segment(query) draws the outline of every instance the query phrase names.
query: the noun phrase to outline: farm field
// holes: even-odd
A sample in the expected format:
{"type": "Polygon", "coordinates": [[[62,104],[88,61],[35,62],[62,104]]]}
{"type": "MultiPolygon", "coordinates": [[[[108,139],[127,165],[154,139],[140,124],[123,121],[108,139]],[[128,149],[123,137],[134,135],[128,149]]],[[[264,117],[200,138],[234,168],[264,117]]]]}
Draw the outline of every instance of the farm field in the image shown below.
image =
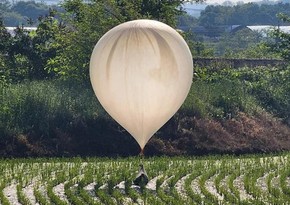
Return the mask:
{"type": "Polygon", "coordinates": [[[106,158],[89,158],[83,159],[79,158],[47,159],[23,159],[1,160],[0,167],[1,178],[0,183],[0,197],[2,205],[13,204],[91,204],[196,204],[290,204],[290,153],[284,153],[278,156],[260,155],[253,155],[238,157],[231,156],[189,157],[181,157],[177,158],[163,157],[146,158],[142,159],[137,157],[131,158],[110,159],[106,158]],[[139,163],[143,163],[150,180],[146,187],[139,187],[131,184],[138,172],[139,163]]]}

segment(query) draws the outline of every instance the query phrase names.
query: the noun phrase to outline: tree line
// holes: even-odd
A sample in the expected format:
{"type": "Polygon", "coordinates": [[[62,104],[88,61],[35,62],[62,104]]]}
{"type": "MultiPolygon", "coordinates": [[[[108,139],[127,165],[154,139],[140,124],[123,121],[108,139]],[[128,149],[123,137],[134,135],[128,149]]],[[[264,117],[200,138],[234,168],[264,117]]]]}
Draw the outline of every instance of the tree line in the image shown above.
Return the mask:
{"type": "Polygon", "coordinates": [[[255,3],[248,3],[246,4],[240,4],[233,6],[211,5],[207,6],[204,11],[202,11],[200,16],[198,20],[198,24],[206,27],[211,27],[221,25],[247,25],[245,26],[254,25],[277,25],[283,23],[277,16],[277,14],[282,13],[287,14],[285,15],[290,15],[290,4],[288,3],[282,4],[284,3],[279,3],[271,5],[265,4],[259,5],[255,3]]]}
{"type": "MultiPolygon", "coordinates": [[[[54,8],[48,8],[46,15],[39,16],[37,19],[37,30],[32,32],[27,31],[19,25],[12,36],[5,28],[5,22],[3,18],[0,18],[0,66],[1,64],[0,77],[1,81],[6,82],[17,82],[27,79],[32,80],[36,79],[39,80],[57,77],[70,78],[75,78],[79,80],[88,79],[88,70],[90,57],[93,47],[101,36],[111,28],[123,22],[143,18],[155,19],[166,23],[175,29],[180,21],[180,16],[184,16],[185,14],[181,6],[184,0],[154,0],[150,1],[142,0],[127,1],[115,0],[85,1],[79,0],[67,0],[61,5],[62,11],[55,10],[54,8]]],[[[262,37],[243,32],[236,36],[222,37],[220,40],[222,44],[226,45],[232,42],[236,44],[234,47],[239,48],[231,53],[243,53],[246,48],[246,44],[256,49],[255,52],[265,56],[268,51],[274,51],[284,58],[289,60],[289,35],[275,30],[270,44],[256,46],[252,43],[246,42],[244,36],[251,37],[252,41],[256,41],[262,37]]],[[[246,15],[249,15],[249,11],[255,12],[255,9],[266,10],[261,8],[280,8],[279,4],[260,6],[251,3],[234,7],[216,6],[208,6],[206,10],[201,15],[200,19],[204,19],[204,16],[219,12],[226,16],[227,12],[238,13],[237,9],[248,11],[246,15]]],[[[196,37],[189,33],[182,33],[191,48],[193,55],[215,55],[211,51],[206,49],[203,43],[199,42],[196,37]]],[[[281,22],[289,22],[287,14],[280,14],[278,17],[281,22]]],[[[11,7],[7,6],[11,9],[19,7],[20,2],[11,7]]],[[[220,55],[229,55],[229,52],[220,51],[220,55]]],[[[246,55],[254,56],[252,50],[246,55]]],[[[5,8],[3,1],[0,8],[5,8]]],[[[285,4],[284,9],[288,8],[289,4],[285,4]]],[[[28,5],[31,2],[23,2],[28,5]]]]}
{"type": "Polygon", "coordinates": [[[78,79],[84,79],[88,78],[88,66],[91,52],[98,39],[106,32],[113,27],[121,23],[132,20],[142,18],[155,19],[164,22],[176,28],[177,16],[182,13],[180,6],[183,1],[179,0],[170,1],[166,0],[161,1],[157,0],[150,1],[142,0],[127,1],[113,0],[87,1],[77,0],[69,0],[64,2],[61,6],[63,10],[61,13],[53,9],[49,9],[48,13],[42,16],[37,19],[37,30],[29,33],[20,25],[12,36],[5,28],[5,23],[2,17],[0,23],[0,36],[1,40],[0,45],[0,50],[1,74],[1,78],[7,81],[18,81],[24,79],[44,79],[57,76],[68,77],[74,77],[78,79]]]}
{"type": "Polygon", "coordinates": [[[189,26],[187,27],[203,26],[207,28],[213,28],[226,25],[242,25],[246,26],[255,25],[271,25],[275,26],[282,25],[289,25],[279,19],[278,14],[282,13],[289,16],[290,14],[290,3],[265,4],[247,3],[245,4],[239,4],[234,6],[216,5],[209,5],[203,10],[198,18],[188,15],[189,14],[178,16],[178,22],[179,26],[189,26]]]}
{"type": "Polygon", "coordinates": [[[43,3],[38,3],[34,1],[17,1],[17,2],[13,4],[8,0],[2,0],[0,3],[0,16],[4,22],[5,25],[8,26],[13,27],[21,25],[25,25],[29,26],[38,24],[37,23],[37,19],[41,16],[47,15],[49,12],[49,8],[52,8],[57,10],[61,10],[59,6],[53,5],[55,6],[49,6],[43,3]]]}

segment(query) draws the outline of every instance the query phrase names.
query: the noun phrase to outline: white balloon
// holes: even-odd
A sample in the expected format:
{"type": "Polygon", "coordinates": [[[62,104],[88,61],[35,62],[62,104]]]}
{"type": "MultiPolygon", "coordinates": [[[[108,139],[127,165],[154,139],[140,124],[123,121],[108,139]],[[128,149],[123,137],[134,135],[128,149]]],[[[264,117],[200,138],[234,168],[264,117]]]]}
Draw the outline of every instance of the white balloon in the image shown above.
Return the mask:
{"type": "Polygon", "coordinates": [[[142,150],[148,141],[157,130],[161,127],[173,116],[183,103],[191,87],[193,72],[193,65],[191,53],[186,43],[179,33],[172,28],[165,24],[154,20],[135,20],[118,25],[106,33],[97,43],[93,51],[90,62],[90,77],[93,88],[96,95],[101,104],[108,113],[135,138],[142,150]]]}

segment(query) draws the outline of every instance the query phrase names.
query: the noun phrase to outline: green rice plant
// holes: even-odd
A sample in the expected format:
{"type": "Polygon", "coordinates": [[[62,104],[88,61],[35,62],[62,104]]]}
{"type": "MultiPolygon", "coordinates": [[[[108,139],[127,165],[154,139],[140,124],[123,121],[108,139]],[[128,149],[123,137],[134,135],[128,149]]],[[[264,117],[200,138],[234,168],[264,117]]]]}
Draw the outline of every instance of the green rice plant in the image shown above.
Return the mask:
{"type": "Polygon", "coordinates": [[[138,199],[140,198],[139,194],[131,188],[128,190],[128,192],[127,196],[132,199],[132,200],[134,203],[138,203],[138,199]]]}
{"type": "Polygon", "coordinates": [[[59,205],[67,205],[67,201],[66,203],[64,200],[62,200],[56,195],[55,194],[53,191],[53,187],[57,185],[58,183],[59,185],[58,180],[52,180],[54,181],[50,181],[47,185],[47,194],[51,201],[56,204],[59,205]]]}
{"type": "Polygon", "coordinates": [[[201,175],[199,182],[200,187],[201,191],[208,200],[213,204],[219,204],[219,201],[216,196],[213,195],[207,190],[205,185],[206,181],[207,180],[208,180],[216,174],[217,170],[216,171],[215,167],[210,167],[212,168],[206,171],[206,172],[201,175]]]}
{"type": "Polygon", "coordinates": [[[84,203],[94,205],[98,205],[102,204],[102,203],[98,201],[93,199],[91,195],[88,194],[88,192],[82,189],[79,189],[79,195],[82,199],[84,203]]]}
{"type": "Polygon", "coordinates": [[[202,197],[198,194],[194,192],[193,191],[191,186],[191,182],[195,179],[201,175],[202,171],[200,169],[196,169],[195,172],[194,172],[185,180],[185,184],[184,187],[186,191],[187,195],[190,200],[189,204],[201,204],[203,201],[202,197]]]}
{"type": "Polygon", "coordinates": [[[34,187],[33,192],[37,203],[39,203],[41,205],[49,205],[51,204],[50,201],[48,201],[46,197],[44,197],[42,193],[41,193],[37,187],[34,187]]]}
{"type": "Polygon", "coordinates": [[[227,166],[227,162],[226,161],[222,161],[220,167],[219,172],[215,178],[214,181],[214,183],[218,193],[222,196],[223,196],[224,200],[225,200],[233,204],[237,204],[239,201],[235,196],[233,193],[229,192],[230,189],[225,188],[227,187],[229,183],[229,179],[228,178],[226,182],[223,183],[227,183],[225,185],[221,185],[222,180],[226,180],[224,179],[229,175],[229,171],[227,166]]]}
{"type": "MultiPolygon", "coordinates": [[[[240,204],[244,205],[255,204],[287,204],[289,200],[288,188],[289,166],[290,157],[289,153],[284,153],[280,155],[264,155],[230,156],[186,157],[161,157],[147,158],[142,160],[142,162],[150,174],[150,179],[156,179],[156,191],[145,188],[141,193],[140,188],[131,186],[133,178],[141,159],[135,158],[122,158],[118,159],[100,158],[92,158],[82,159],[78,158],[46,159],[28,159],[0,160],[0,175],[7,178],[0,177],[0,198],[1,204],[10,204],[9,199],[4,195],[3,189],[16,183],[18,191],[18,199],[22,200],[20,195],[23,194],[23,186],[34,184],[34,193],[36,200],[39,204],[120,204],[141,203],[153,205],[172,204],[176,205],[181,204],[187,204],[191,205],[202,204],[240,204]],[[244,187],[249,196],[244,196],[243,200],[240,199],[238,187],[234,186],[234,180],[241,175],[244,175],[238,180],[243,180],[244,187]],[[63,200],[52,191],[54,187],[61,183],[64,184],[65,195],[68,202],[63,200]],[[127,190],[125,193],[114,186],[122,181],[127,182],[127,190]],[[95,194],[87,191],[83,188],[92,183],[96,185],[95,194]],[[192,184],[193,180],[199,181],[198,191],[193,190],[192,184]],[[211,188],[217,189],[219,195],[223,196],[221,200],[217,194],[209,190],[211,188]],[[262,188],[266,183],[268,189],[262,188]],[[207,183],[209,179],[212,183],[207,183]],[[46,174],[42,175],[45,170],[46,174]],[[200,190],[202,194],[198,194],[200,190]]],[[[22,204],[27,204],[32,202],[26,202],[24,198],[22,204]]]]}
{"type": "Polygon", "coordinates": [[[107,194],[105,190],[98,189],[97,191],[96,189],[96,195],[104,204],[113,205],[115,204],[115,202],[111,197],[111,196],[107,194]]]}
{"type": "Polygon", "coordinates": [[[65,193],[69,202],[72,204],[82,205],[86,205],[86,202],[82,200],[78,197],[79,193],[79,190],[77,189],[73,189],[72,187],[74,183],[73,181],[68,181],[70,182],[65,183],[64,187],[65,193]]]}
{"type": "Polygon", "coordinates": [[[289,177],[290,175],[290,168],[286,167],[288,168],[285,168],[282,172],[280,176],[280,183],[282,191],[284,194],[290,197],[290,188],[287,183],[287,177],[289,177]]]}
{"type": "Polygon", "coordinates": [[[257,197],[261,195],[261,193],[260,189],[257,189],[255,184],[258,178],[263,176],[264,172],[264,170],[263,170],[259,167],[260,168],[249,170],[245,175],[244,180],[245,188],[247,192],[255,197],[257,197]]]}
{"type": "Polygon", "coordinates": [[[2,183],[4,184],[0,184],[0,201],[2,205],[10,205],[10,203],[6,196],[4,195],[3,190],[5,188],[6,184],[2,183]]]}
{"type": "Polygon", "coordinates": [[[241,201],[240,197],[240,193],[238,189],[235,187],[233,181],[241,174],[238,172],[234,172],[231,174],[230,175],[228,179],[228,183],[229,189],[231,192],[231,194],[233,194],[237,200],[237,203],[240,204],[248,204],[247,202],[241,201]]]}
{"type": "MultiPolygon", "coordinates": [[[[167,178],[166,183],[168,183],[168,184],[168,188],[167,186],[159,187],[157,191],[156,189],[157,196],[164,202],[162,203],[171,204],[172,204],[174,200],[174,197],[167,193],[170,193],[170,187],[174,186],[172,181],[170,179],[174,177],[175,176],[171,176],[167,178]],[[170,184],[171,182],[171,185],[169,185],[170,184]]],[[[165,182],[164,180],[163,184],[165,182]]]]}
{"type": "Polygon", "coordinates": [[[19,202],[24,205],[32,205],[28,198],[25,196],[22,190],[23,185],[21,184],[23,183],[18,183],[16,187],[17,189],[17,197],[19,202]]]}

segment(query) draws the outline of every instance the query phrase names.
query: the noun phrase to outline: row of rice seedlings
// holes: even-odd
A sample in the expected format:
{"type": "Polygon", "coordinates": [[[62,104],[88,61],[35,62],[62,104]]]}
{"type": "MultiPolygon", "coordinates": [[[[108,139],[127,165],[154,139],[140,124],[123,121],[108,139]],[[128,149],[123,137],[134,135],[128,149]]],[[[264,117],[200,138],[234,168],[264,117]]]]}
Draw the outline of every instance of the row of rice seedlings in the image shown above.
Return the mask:
{"type": "Polygon", "coordinates": [[[201,175],[199,182],[199,186],[202,193],[205,197],[204,200],[207,201],[212,204],[219,204],[219,201],[217,197],[209,192],[205,185],[207,180],[208,180],[216,174],[217,172],[216,168],[214,166],[212,167],[208,167],[208,170],[201,175]]]}
{"type": "Polygon", "coordinates": [[[225,180],[229,173],[223,170],[224,171],[220,171],[216,178],[215,177],[214,183],[218,193],[222,196],[223,196],[223,201],[231,202],[233,204],[237,204],[238,200],[234,195],[233,193],[229,192],[229,189],[227,189],[228,183],[228,178],[225,183],[226,184],[221,184],[222,180],[225,180]]]}
{"type": "Polygon", "coordinates": [[[233,181],[239,176],[240,176],[242,170],[241,167],[241,162],[239,159],[238,161],[233,159],[227,159],[222,161],[219,171],[219,173],[215,180],[215,185],[219,194],[223,196],[223,201],[225,201],[231,204],[249,204],[245,201],[241,201],[240,197],[240,193],[238,189],[234,186],[233,181]],[[223,180],[223,185],[220,185],[222,180],[223,180]]]}
{"type": "Polygon", "coordinates": [[[289,173],[287,174],[287,167],[283,168],[285,169],[280,169],[275,172],[274,173],[273,180],[274,182],[269,182],[268,189],[270,194],[274,197],[275,197],[275,201],[277,201],[281,204],[285,203],[290,201],[290,196],[288,192],[285,190],[289,189],[289,185],[286,181],[290,179],[286,177],[289,173]],[[285,172],[286,174],[284,174],[285,172]],[[274,180],[275,178],[275,181],[274,180]]]}
{"type": "Polygon", "coordinates": [[[96,197],[100,199],[100,201],[104,203],[105,204],[114,204],[115,201],[114,201],[110,195],[111,192],[112,194],[112,187],[108,187],[107,180],[108,182],[108,179],[112,173],[108,174],[106,168],[103,172],[99,172],[96,176],[95,181],[95,191],[96,197]]]}
{"type": "Polygon", "coordinates": [[[193,189],[191,185],[193,180],[194,180],[198,177],[200,177],[203,172],[203,168],[201,164],[202,163],[196,163],[194,169],[194,170],[189,177],[185,180],[184,187],[186,191],[188,198],[190,198],[191,199],[190,204],[202,204],[203,200],[202,196],[193,191],[193,189]]]}
{"type": "Polygon", "coordinates": [[[78,189],[77,189],[73,187],[76,183],[77,182],[73,180],[69,180],[71,181],[66,182],[64,186],[64,190],[68,200],[70,203],[71,204],[82,205],[86,205],[86,203],[78,197],[79,193],[78,194],[78,189]]]}
{"type": "Polygon", "coordinates": [[[157,195],[159,199],[158,201],[155,200],[151,200],[149,196],[148,201],[152,201],[152,203],[154,203],[167,204],[165,203],[172,204],[174,201],[174,186],[178,178],[178,177],[174,175],[178,175],[176,167],[180,165],[179,164],[173,161],[168,161],[168,158],[160,158],[160,160],[156,159],[156,163],[151,163],[150,165],[151,171],[152,172],[147,172],[150,177],[150,173],[151,173],[151,178],[157,177],[156,182],[155,190],[157,195]],[[177,179],[176,181],[173,178],[177,179]]]}
{"type": "Polygon", "coordinates": [[[281,203],[279,202],[284,201],[284,196],[283,196],[281,191],[280,191],[279,187],[276,187],[272,185],[272,180],[273,182],[274,177],[277,177],[278,172],[273,172],[269,173],[269,174],[266,179],[268,191],[268,197],[270,202],[276,204],[281,203]]]}
{"type": "Polygon", "coordinates": [[[3,190],[5,188],[6,184],[5,183],[1,183],[3,184],[0,184],[0,204],[5,205],[10,205],[10,203],[6,196],[4,195],[3,190]]]}
{"type": "Polygon", "coordinates": [[[271,164],[271,172],[268,177],[267,180],[268,193],[269,199],[271,203],[280,204],[284,204],[290,201],[290,196],[287,194],[283,192],[283,176],[289,164],[289,157],[283,156],[279,156],[281,157],[275,157],[270,164],[271,164]]]}
{"type": "Polygon", "coordinates": [[[86,204],[86,203],[82,198],[79,193],[80,188],[79,187],[79,181],[80,183],[86,174],[87,176],[86,171],[87,169],[91,171],[91,168],[87,168],[90,166],[86,163],[85,164],[78,160],[77,162],[71,163],[68,164],[69,168],[68,167],[67,179],[64,183],[64,191],[68,201],[72,204],[80,204],[78,205],[86,204]]]}
{"type": "Polygon", "coordinates": [[[66,205],[69,204],[65,201],[61,199],[53,192],[53,188],[57,185],[66,181],[66,176],[63,174],[59,174],[54,180],[50,181],[48,181],[47,186],[47,194],[50,199],[52,203],[59,205],[66,205]]]}
{"type": "Polygon", "coordinates": [[[19,182],[16,187],[17,191],[17,197],[19,202],[23,205],[32,205],[30,201],[23,192],[23,189],[22,191],[23,184],[20,182],[19,182]]]}
{"type": "Polygon", "coordinates": [[[262,203],[263,205],[262,200],[263,200],[262,193],[260,188],[256,186],[257,179],[263,177],[264,175],[264,170],[260,166],[256,168],[252,168],[252,169],[249,167],[250,168],[248,172],[246,174],[245,172],[244,181],[245,189],[247,192],[249,194],[253,196],[255,200],[255,203],[262,203]]]}
{"type": "MultiPolygon", "coordinates": [[[[18,183],[23,183],[19,186],[25,186],[33,182],[33,178],[38,177],[42,183],[48,182],[47,192],[60,182],[59,177],[61,173],[65,176],[65,181],[69,181],[73,178],[82,175],[85,179],[88,173],[96,174],[96,169],[102,174],[110,176],[101,181],[99,187],[107,183],[107,188],[102,189],[104,195],[106,195],[114,201],[121,202],[127,196],[136,201],[142,199],[149,204],[165,202],[160,195],[160,186],[165,178],[158,179],[156,185],[157,197],[152,193],[146,190],[142,192],[138,192],[131,188],[132,169],[136,169],[141,160],[131,159],[132,162],[127,162],[121,159],[116,161],[104,159],[89,159],[85,168],[81,166],[85,163],[80,159],[71,162],[55,161],[51,161],[44,163],[29,163],[33,161],[24,162],[8,161],[4,166],[1,162],[0,172],[9,177],[5,177],[1,183],[3,188],[7,185],[14,179],[18,183]],[[113,188],[118,183],[125,180],[125,195],[113,188]],[[128,172],[125,174],[120,174],[124,170],[128,172]]],[[[238,191],[233,185],[233,180],[241,174],[245,174],[245,187],[248,192],[253,195],[251,190],[258,188],[255,183],[258,178],[263,176],[271,170],[276,169],[282,170],[280,175],[280,184],[282,192],[279,196],[286,195],[288,186],[286,180],[290,171],[286,169],[279,168],[280,164],[285,164],[290,158],[285,156],[276,158],[275,164],[271,157],[253,159],[253,158],[237,160],[235,159],[225,159],[221,158],[215,159],[189,160],[185,158],[181,159],[160,158],[144,160],[144,165],[150,167],[146,172],[152,177],[161,175],[174,176],[169,181],[168,186],[168,190],[162,190],[164,195],[170,195],[177,199],[171,201],[183,203],[175,189],[176,181],[180,179],[184,176],[190,174],[185,181],[185,188],[188,198],[194,199],[191,204],[203,202],[207,200],[197,196],[197,194],[190,190],[190,181],[200,176],[200,181],[207,178],[208,173],[201,174],[202,172],[194,174],[195,170],[215,170],[215,185],[220,194],[225,195],[224,202],[233,201],[226,195],[227,191],[231,190],[231,195],[238,196],[238,191]],[[218,186],[222,177],[230,173],[229,164],[230,164],[237,174],[229,175],[228,180],[229,190],[224,190],[218,186]],[[262,173],[258,176],[249,176],[258,171],[252,167],[258,167],[262,173]],[[254,188],[247,188],[247,178],[254,188]],[[200,168],[197,167],[200,162],[200,168]],[[179,167],[185,167],[183,170],[179,167]],[[240,168],[238,164],[242,164],[240,168]],[[180,172],[176,172],[179,168],[180,172]]],[[[262,193],[257,192],[256,202],[273,199],[266,196],[262,193]]],[[[86,191],[82,191],[83,195],[80,194],[81,188],[77,190],[73,190],[79,198],[83,200],[83,196],[86,191]]],[[[42,194],[35,191],[35,196],[39,202],[42,200],[42,204],[47,204],[48,199],[44,200],[36,196],[42,194]]],[[[273,176],[269,176],[265,179],[270,182],[272,177],[278,177],[277,173],[273,176]]],[[[286,197],[280,197],[280,202],[285,201],[286,197]]],[[[90,179],[90,182],[95,181],[98,183],[99,179],[90,179]]],[[[270,195],[276,196],[272,193],[274,189],[269,190],[270,195]]],[[[78,181],[80,188],[85,186],[80,186],[82,180],[78,181]]],[[[202,192],[208,198],[206,191],[202,192]]],[[[42,193],[43,198],[46,198],[42,193]]]]}
{"type": "Polygon", "coordinates": [[[83,201],[84,202],[87,204],[96,205],[101,204],[99,200],[94,199],[92,195],[91,194],[90,195],[88,191],[84,190],[84,187],[82,182],[81,181],[77,188],[76,192],[83,201]]]}
{"type": "Polygon", "coordinates": [[[249,205],[253,203],[246,201],[248,200],[241,200],[240,193],[238,188],[234,186],[234,180],[241,175],[241,172],[239,171],[235,171],[233,172],[229,175],[228,182],[227,181],[229,188],[229,189],[231,193],[237,200],[237,204],[244,205],[249,205]]]}
{"type": "Polygon", "coordinates": [[[284,172],[281,172],[280,179],[280,185],[283,193],[289,197],[290,197],[290,187],[287,181],[289,181],[290,173],[290,167],[284,167],[286,168],[282,171],[284,172]]]}
{"type": "Polygon", "coordinates": [[[34,195],[37,203],[39,203],[41,205],[49,205],[51,204],[49,200],[48,201],[47,197],[44,196],[39,189],[39,187],[35,186],[33,190],[34,195]]]}
{"type": "MultiPolygon", "coordinates": [[[[65,192],[69,201],[73,204],[100,204],[100,202],[98,201],[94,201],[90,195],[84,190],[83,189],[85,185],[94,181],[96,182],[95,188],[95,192],[96,194],[96,189],[101,187],[104,186],[105,180],[103,181],[97,179],[106,179],[107,177],[108,176],[104,177],[103,174],[107,172],[106,170],[107,168],[104,163],[98,163],[98,167],[91,164],[88,164],[84,167],[82,163],[80,163],[73,169],[72,169],[69,175],[69,179],[73,179],[68,181],[65,184],[65,192]],[[82,175],[82,177],[76,177],[79,176],[82,175]],[[73,186],[73,185],[77,185],[78,186],[73,186]],[[95,176],[94,178],[92,177],[95,176]]],[[[110,191],[106,192],[106,196],[102,194],[106,199],[107,204],[112,191],[113,185],[112,183],[108,183],[108,186],[107,186],[110,191]]]]}
{"type": "Polygon", "coordinates": [[[175,175],[171,178],[170,179],[168,182],[168,187],[169,189],[167,194],[171,196],[171,201],[172,203],[170,204],[186,204],[186,201],[178,194],[176,189],[175,189],[177,181],[182,178],[186,174],[182,171],[177,171],[175,175]]]}
{"type": "Polygon", "coordinates": [[[250,200],[253,202],[251,203],[259,204],[263,204],[267,203],[274,204],[280,204],[285,202],[284,197],[281,197],[277,198],[278,195],[281,196],[280,190],[276,188],[274,188],[271,184],[273,177],[277,177],[277,175],[279,172],[281,164],[285,162],[285,160],[279,160],[281,159],[276,157],[270,158],[272,157],[268,157],[264,158],[256,159],[252,160],[248,160],[248,161],[252,161],[252,169],[250,166],[249,168],[245,174],[245,180],[244,178],[245,186],[246,190],[254,197],[254,200],[250,200]],[[260,188],[257,184],[257,180],[259,179],[265,181],[267,187],[263,188],[264,189],[260,188]]]}
{"type": "Polygon", "coordinates": [[[177,173],[175,175],[170,181],[169,185],[170,189],[170,194],[174,197],[178,204],[194,204],[192,199],[187,196],[186,194],[185,183],[186,179],[190,177],[194,171],[195,168],[193,164],[188,164],[186,167],[186,164],[181,164],[181,168],[179,168],[177,173]],[[176,183],[184,177],[186,177],[183,182],[182,195],[183,196],[180,196],[176,189],[177,188],[176,183]]]}

